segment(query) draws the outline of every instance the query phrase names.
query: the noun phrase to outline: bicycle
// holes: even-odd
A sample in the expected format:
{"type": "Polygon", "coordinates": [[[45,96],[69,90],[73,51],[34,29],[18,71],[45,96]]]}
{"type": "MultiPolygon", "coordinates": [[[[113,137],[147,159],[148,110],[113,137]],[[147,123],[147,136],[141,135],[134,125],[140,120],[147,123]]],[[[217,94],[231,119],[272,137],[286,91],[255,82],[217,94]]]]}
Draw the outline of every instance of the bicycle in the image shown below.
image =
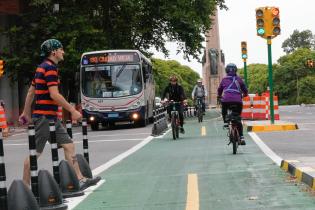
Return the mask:
{"type": "Polygon", "coordinates": [[[228,144],[229,146],[232,142],[233,148],[233,154],[236,154],[238,146],[241,145],[241,140],[238,129],[238,125],[237,125],[241,119],[241,118],[238,113],[233,112],[233,106],[230,106],[227,112],[226,118],[227,124],[223,126],[228,128],[228,132],[227,134],[229,138],[229,142],[228,144]]]}
{"type": "Polygon", "coordinates": [[[196,103],[197,101],[196,108],[197,108],[196,113],[198,120],[199,123],[203,121],[203,109],[202,98],[198,97],[197,98],[196,103]]]}
{"type": "Polygon", "coordinates": [[[171,124],[173,140],[176,140],[176,138],[179,138],[179,127],[180,125],[179,114],[176,108],[176,104],[181,104],[181,102],[177,102],[171,101],[169,102],[169,106],[171,106],[171,124]]]}

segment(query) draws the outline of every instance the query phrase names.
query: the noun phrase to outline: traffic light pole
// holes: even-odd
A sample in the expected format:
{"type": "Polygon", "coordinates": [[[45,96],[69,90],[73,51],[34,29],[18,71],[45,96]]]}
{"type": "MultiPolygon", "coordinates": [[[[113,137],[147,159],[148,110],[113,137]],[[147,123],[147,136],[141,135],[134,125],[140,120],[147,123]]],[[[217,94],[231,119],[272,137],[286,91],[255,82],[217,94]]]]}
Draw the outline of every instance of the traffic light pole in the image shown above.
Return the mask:
{"type": "Polygon", "coordinates": [[[247,70],[246,59],[243,59],[244,63],[244,72],[245,84],[248,89],[248,83],[247,74],[247,70]]]}
{"type": "Polygon", "coordinates": [[[269,37],[267,38],[268,52],[268,62],[269,80],[269,84],[270,92],[269,96],[270,100],[270,108],[271,124],[274,124],[274,108],[273,91],[273,80],[272,65],[272,61],[271,44],[271,37],[269,37]]]}

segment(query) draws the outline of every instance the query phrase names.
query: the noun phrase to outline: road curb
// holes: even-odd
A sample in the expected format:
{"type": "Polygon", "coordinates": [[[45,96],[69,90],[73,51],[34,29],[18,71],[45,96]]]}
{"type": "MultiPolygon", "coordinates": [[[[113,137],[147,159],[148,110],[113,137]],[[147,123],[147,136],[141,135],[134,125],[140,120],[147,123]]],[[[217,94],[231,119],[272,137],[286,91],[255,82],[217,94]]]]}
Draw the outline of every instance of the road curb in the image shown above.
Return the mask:
{"type": "Polygon", "coordinates": [[[297,180],[306,184],[312,189],[315,190],[315,169],[304,164],[297,160],[283,160],[282,159],[280,168],[289,173],[297,179],[297,180]]]}
{"type": "Polygon", "coordinates": [[[263,132],[280,131],[297,130],[298,128],[297,124],[293,123],[288,123],[284,124],[276,124],[270,125],[272,124],[264,125],[247,125],[247,131],[250,132],[263,132]]]}

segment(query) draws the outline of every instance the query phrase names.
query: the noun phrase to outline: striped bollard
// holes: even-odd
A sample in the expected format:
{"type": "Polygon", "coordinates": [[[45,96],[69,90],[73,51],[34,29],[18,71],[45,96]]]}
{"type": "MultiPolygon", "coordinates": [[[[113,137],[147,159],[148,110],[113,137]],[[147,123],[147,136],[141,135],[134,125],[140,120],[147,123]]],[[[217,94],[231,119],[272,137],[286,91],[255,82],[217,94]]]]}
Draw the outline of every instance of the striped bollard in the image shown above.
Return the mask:
{"type": "Polygon", "coordinates": [[[83,150],[84,156],[87,162],[89,163],[89,158],[88,145],[87,130],[87,121],[84,117],[82,120],[82,126],[83,142],[83,150]]]}
{"type": "Polygon", "coordinates": [[[38,173],[37,156],[36,147],[35,134],[35,130],[34,125],[29,125],[28,128],[29,147],[30,166],[31,180],[31,188],[35,198],[39,202],[38,182],[38,173]]]}
{"type": "Polygon", "coordinates": [[[49,121],[49,126],[51,142],[51,150],[53,166],[53,175],[57,183],[60,184],[59,166],[58,148],[56,139],[56,135],[55,122],[51,121],[50,123],[49,121]]]}
{"type": "Polygon", "coordinates": [[[72,124],[71,120],[67,120],[66,123],[67,132],[71,139],[73,139],[72,128],[72,124]]]}
{"type": "Polygon", "coordinates": [[[2,128],[0,128],[0,209],[6,210],[8,209],[7,202],[7,197],[6,180],[5,164],[4,161],[4,154],[3,141],[2,128]]]}

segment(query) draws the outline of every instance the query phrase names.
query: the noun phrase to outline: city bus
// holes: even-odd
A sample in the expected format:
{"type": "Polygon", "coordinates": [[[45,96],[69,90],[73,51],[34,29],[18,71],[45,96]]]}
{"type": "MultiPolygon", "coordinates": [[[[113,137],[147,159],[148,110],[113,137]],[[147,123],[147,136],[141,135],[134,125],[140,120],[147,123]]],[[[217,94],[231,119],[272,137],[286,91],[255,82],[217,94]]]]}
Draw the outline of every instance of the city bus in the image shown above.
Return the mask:
{"type": "Polygon", "coordinates": [[[91,126],[92,130],[98,130],[101,123],[104,126],[114,126],[118,124],[134,124],[140,126],[146,126],[149,120],[153,120],[153,112],[155,101],[155,85],[153,75],[152,65],[149,59],[144,56],[139,50],[103,50],[83,53],[81,58],[80,73],[80,85],[82,112],[83,117],[87,118],[88,122],[91,126]]]}

